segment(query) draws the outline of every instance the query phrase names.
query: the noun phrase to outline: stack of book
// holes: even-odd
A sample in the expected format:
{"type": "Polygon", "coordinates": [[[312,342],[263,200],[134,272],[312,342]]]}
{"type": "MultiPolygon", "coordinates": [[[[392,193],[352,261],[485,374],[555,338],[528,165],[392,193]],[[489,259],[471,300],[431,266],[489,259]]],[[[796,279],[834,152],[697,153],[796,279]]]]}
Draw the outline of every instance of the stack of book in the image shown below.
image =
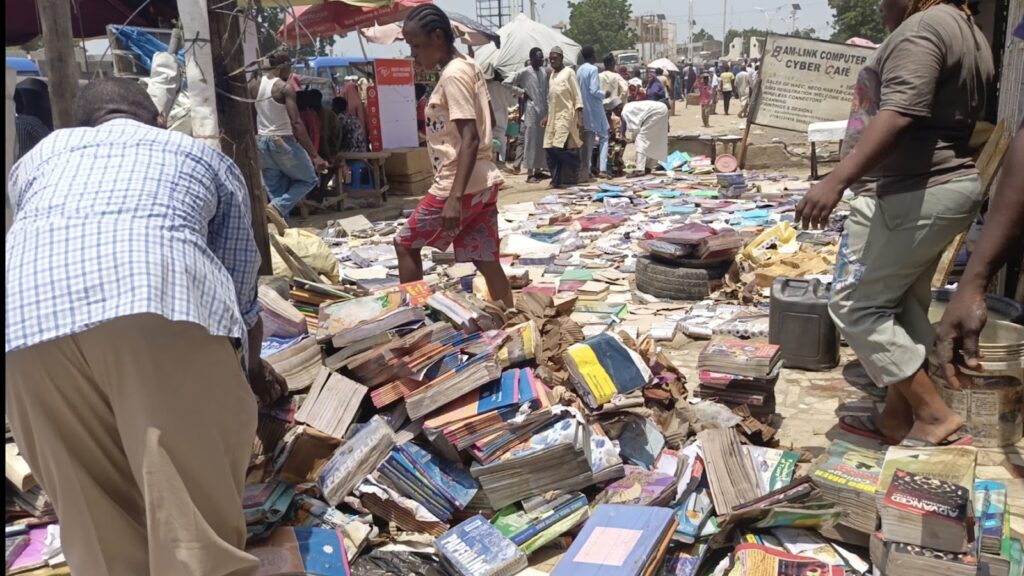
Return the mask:
{"type": "Polygon", "coordinates": [[[700,442],[714,506],[718,515],[727,516],[739,505],[762,496],[757,471],[749,455],[740,443],[740,437],[733,427],[726,429],[707,429],[700,432],[697,437],[700,442]]]}
{"type": "Polygon", "coordinates": [[[700,384],[696,392],[696,397],[715,400],[733,408],[743,405],[747,406],[752,416],[762,421],[771,419],[776,410],[775,388],[781,367],[779,346],[738,341],[717,341],[708,343],[700,354],[698,360],[699,379],[700,384]]]}
{"type": "Polygon", "coordinates": [[[395,437],[392,428],[379,416],[375,416],[365,424],[348,440],[340,446],[320,470],[317,479],[317,484],[329,504],[336,506],[365,478],[381,464],[395,446],[395,437]]]}
{"type": "Polygon", "coordinates": [[[493,317],[486,309],[485,304],[471,295],[453,292],[439,292],[430,296],[427,301],[427,306],[467,334],[501,328],[502,321],[493,317]]]}
{"type": "Polygon", "coordinates": [[[441,559],[441,564],[449,574],[460,576],[513,576],[527,567],[527,556],[508,538],[482,516],[476,515],[460,524],[444,534],[435,541],[435,546],[441,559]]]}
{"type": "Polygon", "coordinates": [[[672,509],[656,507],[604,504],[595,508],[583,528],[553,572],[551,576],[640,576],[657,573],[661,566],[677,522],[672,509]]]}
{"type": "Polygon", "coordinates": [[[392,338],[384,334],[379,343],[373,346],[348,357],[340,357],[343,351],[328,357],[325,363],[329,368],[336,369],[343,367],[350,371],[355,379],[366,386],[373,388],[402,377],[414,377],[419,371],[421,359],[429,349],[432,358],[443,347],[447,353],[453,350],[453,339],[458,337],[450,325],[443,323],[434,323],[419,328],[400,337],[392,338]]]}
{"type": "Polygon", "coordinates": [[[312,387],[296,414],[295,418],[297,422],[305,423],[335,438],[343,438],[349,427],[355,418],[361,403],[367,392],[367,388],[348,378],[322,367],[313,382],[312,387]]]}
{"type": "Polygon", "coordinates": [[[263,337],[293,338],[306,334],[308,330],[306,317],[292,304],[267,285],[260,285],[258,289],[258,298],[260,305],[260,315],[263,321],[263,337]]]}
{"type": "Polygon", "coordinates": [[[378,474],[400,493],[418,502],[440,520],[448,522],[456,511],[464,509],[472,499],[479,488],[478,484],[461,465],[446,461],[410,442],[408,442],[393,449],[391,453],[378,469],[378,474]]]}
{"type": "Polygon", "coordinates": [[[620,478],[623,472],[620,456],[606,436],[581,423],[574,417],[564,417],[520,443],[489,463],[476,463],[470,469],[470,473],[479,480],[486,499],[494,509],[534,496],[555,490],[580,490],[593,484],[620,478]]]}
{"type": "Polygon", "coordinates": [[[943,446],[922,448],[894,446],[887,450],[879,476],[876,504],[881,518],[880,545],[886,574],[890,576],[914,576],[939,573],[948,575],[975,574],[978,568],[978,548],[976,537],[974,502],[975,470],[977,450],[969,446],[943,446]]]}
{"type": "Polygon", "coordinates": [[[464,450],[476,441],[496,433],[503,424],[517,415],[525,404],[534,410],[550,407],[549,390],[536,377],[530,368],[504,370],[501,378],[463,396],[436,411],[423,423],[429,437],[435,431],[442,433],[447,442],[457,450],[464,450]]]}
{"type": "Polygon", "coordinates": [[[977,480],[974,487],[974,509],[977,515],[976,529],[977,539],[980,545],[978,554],[980,566],[991,576],[1009,576],[1021,573],[1024,566],[1024,550],[1020,539],[1013,538],[1010,523],[1010,515],[1007,510],[1007,485],[1003,482],[984,480],[977,480]]]}
{"type": "Polygon", "coordinates": [[[646,506],[667,506],[675,500],[677,491],[677,479],[675,475],[671,475],[652,470],[648,470],[635,466],[625,466],[624,477],[610,484],[595,497],[594,504],[624,504],[646,506]]]}
{"type": "Polygon", "coordinates": [[[966,487],[897,468],[886,492],[880,512],[883,537],[888,542],[900,542],[943,551],[963,553],[967,551],[973,537],[971,517],[969,512],[970,490],[966,487]]]}
{"type": "Polygon", "coordinates": [[[259,559],[260,567],[254,576],[270,576],[280,574],[282,567],[301,573],[312,573],[348,576],[350,572],[344,532],[340,529],[292,527],[283,527],[276,530],[267,539],[247,547],[245,551],[259,559]]]}
{"type": "Polygon", "coordinates": [[[570,347],[562,357],[570,375],[570,379],[576,391],[589,408],[595,409],[608,402],[617,394],[624,394],[643,387],[653,381],[653,376],[649,368],[639,354],[625,346],[621,339],[614,334],[602,333],[570,347]]]}
{"type": "Polygon", "coordinates": [[[418,502],[401,494],[396,490],[372,475],[361,482],[354,490],[353,494],[358,497],[363,507],[373,515],[380,517],[404,530],[429,534],[435,537],[439,537],[450,528],[449,524],[437,518],[428,510],[418,502]]]}
{"type": "Polygon", "coordinates": [[[288,346],[266,357],[265,360],[285,379],[290,393],[300,391],[310,387],[322,367],[322,357],[321,350],[314,338],[310,336],[305,336],[295,341],[288,346]]]}
{"type": "Polygon", "coordinates": [[[413,391],[405,397],[409,418],[415,420],[423,417],[457,399],[500,377],[501,371],[493,353],[479,355],[460,363],[451,370],[413,391]]]}
{"type": "Polygon", "coordinates": [[[493,520],[495,527],[528,555],[551,542],[588,518],[590,511],[586,497],[577,491],[556,496],[551,502],[544,499],[528,499],[522,506],[514,505],[506,507],[498,511],[493,520]],[[531,506],[534,500],[538,500],[538,507],[531,506]]]}
{"type": "Polygon", "coordinates": [[[383,332],[397,329],[404,326],[423,324],[425,316],[422,308],[409,306],[407,295],[401,292],[391,292],[343,301],[323,304],[319,309],[317,340],[322,344],[330,343],[335,349],[341,349],[369,338],[376,338],[383,332]]]}
{"type": "Polygon", "coordinates": [[[840,524],[862,535],[864,543],[874,533],[878,518],[876,503],[876,495],[882,470],[883,453],[864,449],[837,439],[829,447],[827,451],[816,464],[811,474],[812,482],[826,500],[833,502],[842,507],[846,513],[840,524]]]}

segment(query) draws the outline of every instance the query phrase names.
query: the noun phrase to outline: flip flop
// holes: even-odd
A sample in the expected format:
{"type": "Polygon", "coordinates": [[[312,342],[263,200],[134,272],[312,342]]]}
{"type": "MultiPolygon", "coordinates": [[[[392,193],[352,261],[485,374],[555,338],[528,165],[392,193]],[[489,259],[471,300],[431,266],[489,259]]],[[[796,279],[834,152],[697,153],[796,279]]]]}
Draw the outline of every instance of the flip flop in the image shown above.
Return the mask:
{"type": "Polygon", "coordinates": [[[899,443],[887,437],[876,427],[873,417],[848,415],[840,417],[839,422],[840,429],[848,433],[872,440],[882,444],[893,446],[899,443]]]}
{"type": "Polygon", "coordinates": [[[884,399],[886,395],[886,389],[875,385],[859,360],[854,360],[847,364],[842,371],[844,380],[854,388],[872,397],[880,399],[884,399]]]}
{"type": "Polygon", "coordinates": [[[924,440],[910,438],[906,438],[898,444],[901,447],[922,448],[944,446],[969,446],[974,444],[975,437],[967,433],[961,429],[955,432],[939,443],[934,443],[924,440]]]}

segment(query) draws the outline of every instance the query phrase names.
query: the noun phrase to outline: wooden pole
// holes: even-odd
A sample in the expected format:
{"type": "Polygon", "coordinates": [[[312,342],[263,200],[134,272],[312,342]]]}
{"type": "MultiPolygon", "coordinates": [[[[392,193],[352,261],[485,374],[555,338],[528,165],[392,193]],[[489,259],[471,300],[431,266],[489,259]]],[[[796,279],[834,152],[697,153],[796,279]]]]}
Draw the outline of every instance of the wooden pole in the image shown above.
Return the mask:
{"type": "Polygon", "coordinates": [[[246,65],[243,44],[241,40],[245,12],[238,7],[235,0],[219,3],[217,10],[209,12],[209,21],[214,59],[214,74],[217,90],[221,92],[218,109],[219,125],[222,130],[221,148],[239,166],[248,187],[252,217],[253,232],[262,258],[260,274],[267,275],[272,274],[271,258],[266,216],[266,193],[261,176],[254,127],[254,112],[243,67],[246,65]]]}
{"type": "Polygon", "coordinates": [[[186,72],[191,108],[190,113],[193,137],[215,148],[220,150],[220,131],[218,122],[214,84],[215,80],[211,44],[210,22],[208,17],[206,0],[178,0],[177,4],[182,25],[186,58],[186,72]]]}
{"type": "Polygon", "coordinates": [[[65,128],[73,126],[73,103],[77,93],[80,70],[74,54],[74,44],[69,0],[37,0],[36,4],[42,28],[46,57],[47,78],[54,125],[55,129],[65,128]]]}

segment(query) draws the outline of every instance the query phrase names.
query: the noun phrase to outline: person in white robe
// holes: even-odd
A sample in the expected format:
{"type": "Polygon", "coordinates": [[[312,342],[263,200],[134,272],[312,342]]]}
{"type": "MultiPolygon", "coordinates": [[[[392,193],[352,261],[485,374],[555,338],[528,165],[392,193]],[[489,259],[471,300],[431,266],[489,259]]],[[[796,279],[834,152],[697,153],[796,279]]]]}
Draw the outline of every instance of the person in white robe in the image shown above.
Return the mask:
{"type": "Polygon", "coordinates": [[[637,171],[647,171],[656,167],[658,162],[663,162],[667,159],[668,153],[669,110],[662,102],[645,100],[620,104],[621,109],[618,113],[624,124],[628,139],[632,139],[636,153],[636,165],[637,171]]]}

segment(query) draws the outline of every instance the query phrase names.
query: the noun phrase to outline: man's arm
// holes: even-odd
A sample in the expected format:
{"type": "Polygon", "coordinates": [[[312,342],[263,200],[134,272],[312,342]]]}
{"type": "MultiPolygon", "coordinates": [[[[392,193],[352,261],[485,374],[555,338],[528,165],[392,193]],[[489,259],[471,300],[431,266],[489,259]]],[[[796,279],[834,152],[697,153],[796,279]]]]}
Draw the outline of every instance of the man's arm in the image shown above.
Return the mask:
{"type": "Polygon", "coordinates": [[[892,110],[882,110],[870,121],[861,138],[851,153],[839,163],[836,169],[807,193],[796,208],[795,222],[801,223],[804,228],[823,228],[828,222],[829,216],[841,198],[844,190],[856,182],[894,151],[902,134],[915,120],[911,117],[892,110]]]}
{"type": "Polygon", "coordinates": [[[272,403],[286,391],[284,380],[260,358],[263,331],[257,292],[257,279],[261,258],[253,234],[248,191],[239,169],[227,159],[218,157],[222,162],[216,168],[220,176],[216,184],[218,196],[218,210],[208,228],[208,247],[223,265],[231,278],[242,318],[247,330],[247,377],[254,392],[264,404],[272,403]]]}
{"type": "Polygon", "coordinates": [[[956,387],[957,381],[954,359],[962,349],[962,360],[968,368],[976,371],[979,367],[978,338],[987,321],[987,308],[985,295],[990,279],[1006,261],[1014,241],[1020,238],[1024,224],[1024,126],[1018,130],[1007,154],[999,181],[988,211],[984,228],[958,285],[957,290],[945,311],[937,331],[936,354],[948,381],[956,387]]]}
{"type": "Polygon", "coordinates": [[[587,88],[591,97],[595,98],[604,99],[606,95],[604,90],[602,90],[598,74],[596,73],[591,74],[589,80],[587,88]]]}

